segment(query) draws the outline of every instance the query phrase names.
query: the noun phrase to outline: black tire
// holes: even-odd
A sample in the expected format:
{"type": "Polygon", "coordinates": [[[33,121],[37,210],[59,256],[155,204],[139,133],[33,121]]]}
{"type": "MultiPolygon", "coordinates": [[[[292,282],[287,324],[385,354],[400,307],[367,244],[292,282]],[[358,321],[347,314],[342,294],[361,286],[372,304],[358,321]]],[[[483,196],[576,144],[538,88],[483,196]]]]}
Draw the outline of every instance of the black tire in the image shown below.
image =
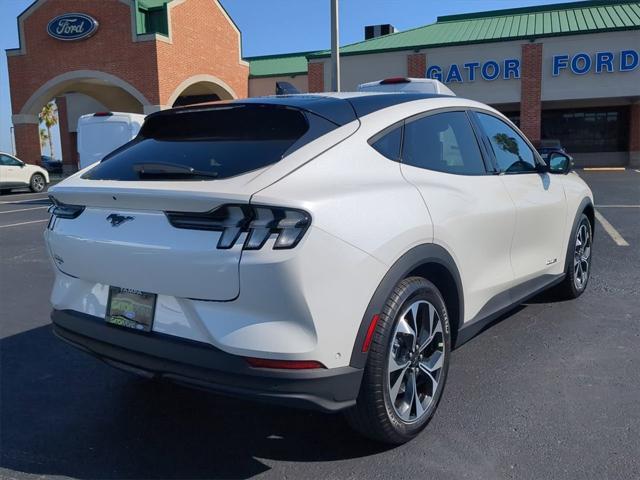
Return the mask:
{"type": "MultiPolygon", "coordinates": [[[[564,280],[558,285],[555,292],[560,299],[573,299],[577,298],[584,293],[591,275],[591,271],[593,236],[592,225],[587,216],[583,213],[578,222],[576,229],[572,233],[567,250],[567,267],[564,280]],[[585,230],[588,236],[588,245],[589,251],[588,258],[586,262],[586,276],[580,281],[580,274],[575,265],[576,256],[579,252],[578,239],[581,232],[584,234],[585,230]]],[[[584,272],[584,264],[580,270],[584,272]]]]}
{"type": "MultiPolygon", "coordinates": [[[[444,301],[436,286],[422,277],[410,277],[401,281],[395,288],[386,302],[377,324],[370,347],[356,406],[346,411],[345,415],[350,425],[361,434],[374,440],[390,444],[402,444],[414,438],[426,427],[433,415],[441,398],[447,375],[451,345],[449,319],[444,301]],[[407,421],[400,416],[395,405],[391,399],[391,377],[389,377],[389,361],[393,348],[398,345],[396,328],[405,312],[411,305],[415,305],[417,301],[424,301],[433,306],[440,320],[442,333],[437,334],[437,344],[443,355],[443,362],[438,374],[437,386],[434,391],[431,383],[431,399],[421,415],[413,421],[407,421]]],[[[413,373],[416,382],[420,375],[426,375],[416,366],[413,373]]],[[[405,377],[405,368],[396,378],[405,377]]],[[[421,388],[429,388],[425,381],[421,388]]],[[[409,381],[406,380],[404,396],[409,381]]],[[[421,308],[429,308],[424,302],[421,308]]],[[[413,407],[409,406],[409,416],[413,407]]],[[[399,397],[396,390],[396,402],[399,397]]],[[[411,366],[407,371],[411,374],[411,366]]],[[[415,329],[422,331],[421,327],[415,329]]]]}
{"type": "Polygon", "coordinates": [[[31,191],[35,193],[41,192],[45,189],[46,185],[46,181],[44,176],[39,173],[34,173],[31,178],[29,186],[31,191]]]}

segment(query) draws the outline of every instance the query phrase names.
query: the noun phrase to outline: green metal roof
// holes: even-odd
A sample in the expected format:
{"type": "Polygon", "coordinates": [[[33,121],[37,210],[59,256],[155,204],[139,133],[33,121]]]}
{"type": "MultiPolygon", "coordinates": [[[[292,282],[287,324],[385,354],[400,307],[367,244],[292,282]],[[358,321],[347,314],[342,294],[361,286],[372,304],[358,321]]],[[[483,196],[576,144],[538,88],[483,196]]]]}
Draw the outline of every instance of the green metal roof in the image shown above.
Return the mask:
{"type": "Polygon", "coordinates": [[[297,53],[251,57],[245,58],[250,64],[250,77],[289,76],[303,74],[307,74],[307,55],[316,52],[299,52],[297,53]]]}
{"type": "MultiPolygon", "coordinates": [[[[454,45],[528,39],[552,36],[570,35],[632,29],[640,29],[640,1],[624,0],[591,0],[586,1],[474,13],[439,17],[436,23],[425,26],[356,43],[341,47],[341,55],[356,55],[398,50],[403,50],[454,45]]],[[[322,58],[330,55],[330,50],[311,53],[308,58],[322,58]]]]}

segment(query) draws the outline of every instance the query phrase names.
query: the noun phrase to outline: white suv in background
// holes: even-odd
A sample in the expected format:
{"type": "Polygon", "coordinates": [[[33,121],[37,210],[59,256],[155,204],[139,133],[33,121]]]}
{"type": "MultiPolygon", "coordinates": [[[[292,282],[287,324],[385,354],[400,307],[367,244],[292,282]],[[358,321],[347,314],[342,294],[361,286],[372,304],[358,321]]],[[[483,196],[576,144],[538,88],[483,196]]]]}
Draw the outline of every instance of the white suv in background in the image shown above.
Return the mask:
{"type": "Polygon", "coordinates": [[[25,163],[13,156],[0,151],[0,190],[9,190],[17,188],[24,188],[28,187],[32,192],[37,193],[43,191],[49,182],[49,174],[45,169],[39,166],[25,163]]]}
{"type": "Polygon", "coordinates": [[[547,167],[522,133],[500,113],[484,104],[448,95],[404,93],[344,93],[257,98],[163,111],[148,116],[137,139],[51,189],[54,205],[45,238],[57,273],[52,295],[54,330],[61,338],[121,369],[235,395],[332,412],[345,411],[351,424],[366,435],[385,442],[402,443],[417,435],[431,419],[442,395],[452,350],[512,307],[554,284],[565,297],[579,297],[589,280],[594,209],[591,191],[571,169],[567,155],[555,154],[547,167]]]}

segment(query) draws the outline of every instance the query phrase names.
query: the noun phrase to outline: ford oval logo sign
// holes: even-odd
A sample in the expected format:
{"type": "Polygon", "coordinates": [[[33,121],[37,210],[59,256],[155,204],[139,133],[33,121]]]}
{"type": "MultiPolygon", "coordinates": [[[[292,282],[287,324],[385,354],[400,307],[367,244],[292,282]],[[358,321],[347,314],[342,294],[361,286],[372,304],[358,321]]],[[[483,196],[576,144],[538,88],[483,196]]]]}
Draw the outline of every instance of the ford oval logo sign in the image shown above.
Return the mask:
{"type": "Polygon", "coordinates": [[[87,38],[94,34],[98,28],[98,23],[95,19],[88,15],[80,13],[70,13],[61,15],[50,21],[47,27],[47,31],[50,36],[59,40],[68,41],[78,40],[87,38]]]}

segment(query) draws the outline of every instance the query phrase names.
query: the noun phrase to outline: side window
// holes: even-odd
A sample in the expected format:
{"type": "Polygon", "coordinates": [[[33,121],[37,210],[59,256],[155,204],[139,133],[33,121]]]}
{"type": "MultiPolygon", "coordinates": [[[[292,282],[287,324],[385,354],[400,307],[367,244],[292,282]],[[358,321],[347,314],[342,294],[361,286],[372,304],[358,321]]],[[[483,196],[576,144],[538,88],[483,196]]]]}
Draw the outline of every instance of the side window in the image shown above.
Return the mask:
{"type": "Polygon", "coordinates": [[[446,112],[420,118],[405,124],[402,159],[403,163],[425,169],[455,174],[472,175],[485,174],[485,168],[480,150],[472,128],[465,112],[446,112]]]}
{"type": "Polygon", "coordinates": [[[0,155],[0,165],[11,166],[20,166],[21,162],[7,155],[0,155]]]}
{"type": "Polygon", "coordinates": [[[391,160],[396,161],[400,160],[400,152],[402,137],[402,127],[399,126],[390,131],[383,131],[382,133],[375,136],[370,140],[370,145],[381,154],[391,160]]]}
{"type": "Polygon", "coordinates": [[[486,114],[478,113],[477,116],[482,127],[489,139],[500,171],[506,173],[537,172],[535,157],[533,152],[527,144],[517,132],[503,121],[493,116],[486,114]]]}

